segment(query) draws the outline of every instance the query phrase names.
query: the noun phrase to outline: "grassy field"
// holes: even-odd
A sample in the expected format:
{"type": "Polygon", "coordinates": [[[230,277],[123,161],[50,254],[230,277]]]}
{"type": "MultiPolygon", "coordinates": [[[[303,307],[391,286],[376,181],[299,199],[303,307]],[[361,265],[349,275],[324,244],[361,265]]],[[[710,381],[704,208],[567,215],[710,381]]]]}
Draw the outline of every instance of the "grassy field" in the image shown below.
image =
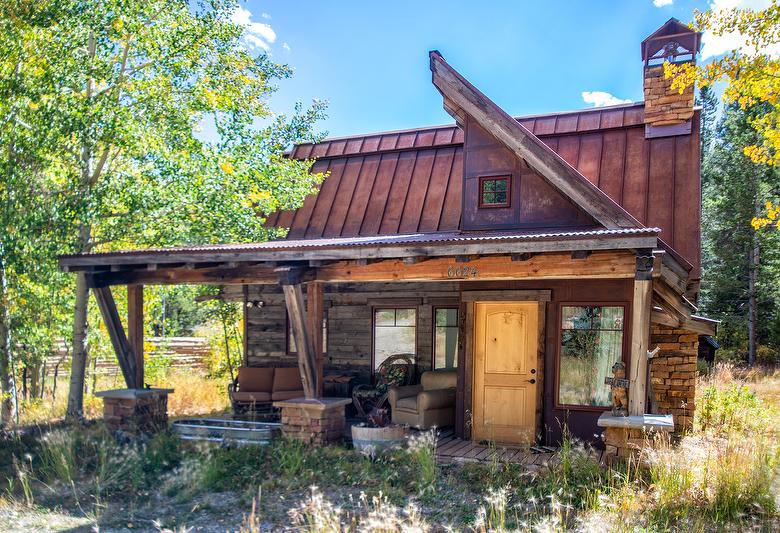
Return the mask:
{"type": "MultiPolygon", "coordinates": [[[[168,433],[144,442],[119,441],[97,422],[73,428],[59,423],[40,423],[3,436],[0,445],[0,474],[6,481],[0,503],[0,531],[265,531],[288,530],[312,532],[361,531],[550,531],[778,531],[780,435],[780,372],[743,372],[722,366],[699,382],[696,429],[673,446],[659,443],[656,451],[644,458],[647,466],[627,465],[606,469],[595,463],[582,445],[567,440],[556,463],[533,473],[498,461],[480,464],[435,465],[432,437],[423,433],[407,448],[373,461],[343,447],[309,448],[292,441],[277,441],[269,446],[231,448],[182,442],[168,433]]],[[[177,390],[205,399],[225,385],[189,383],[177,390]]],[[[191,414],[186,404],[172,405],[174,414],[191,414]]]]}

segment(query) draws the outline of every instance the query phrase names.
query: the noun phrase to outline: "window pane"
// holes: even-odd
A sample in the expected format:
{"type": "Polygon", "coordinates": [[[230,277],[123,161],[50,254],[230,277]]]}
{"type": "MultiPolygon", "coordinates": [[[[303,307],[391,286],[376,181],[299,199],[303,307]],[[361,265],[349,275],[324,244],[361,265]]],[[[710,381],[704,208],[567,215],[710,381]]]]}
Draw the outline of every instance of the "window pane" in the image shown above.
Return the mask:
{"type": "Polygon", "coordinates": [[[506,192],[497,192],[495,195],[495,203],[499,204],[503,204],[507,203],[506,196],[506,192]]]}
{"type": "Polygon", "coordinates": [[[416,309],[396,309],[396,326],[412,326],[416,325],[416,309]]]}
{"type": "Polygon", "coordinates": [[[375,324],[378,326],[395,326],[395,309],[377,309],[375,312],[375,324]]]}
{"type": "Polygon", "coordinates": [[[457,326],[458,309],[453,308],[451,309],[436,309],[436,313],[435,320],[436,326],[457,326]]]}
{"type": "Polygon", "coordinates": [[[483,192],[491,192],[495,190],[495,182],[492,180],[484,180],[483,183],[483,192]]]}
{"type": "Polygon", "coordinates": [[[491,204],[495,203],[495,200],[496,194],[491,192],[492,193],[484,193],[483,198],[483,204],[491,204]]]}
{"type": "Polygon", "coordinates": [[[622,330],[623,326],[623,313],[624,311],[622,307],[596,307],[593,322],[593,326],[595,329],[616,330],[622,330]]]}
{"type": "Polygon", "coordinates": [[[498,191],[506,191],[507,187],[507,180],[503,179],[499,180],[496,180],[495,185],[495,190],[498,191]]]}
{"type": "Polygon", "coordinates": [[[569,405],[598,406],[608,407],[611,402],[611,388],[603,382],[606,377],[612,375],[611,366],[622,358],[623,324],[623,307],[578,307],[568,306],[563,308],[562,321],[559,386],[559,403],[569,405]]]}
{"type": "Polygon", "coordinates": [[[374,334],[374,348],[375,360],[374,369],[376,370],[387,357],[396,354],[405,353],[416,354],[415,342],[416,334],[416,328],[411,326],[382,327],[376,326],[374,334]]]}
{"type": "Polygon", "coordinates": [[[457,368],[458,330],[458,308],[447,309],[441,308],[435,310],[434,353],[434,369],[453,368],[457,368]]]}
{"type": "Polygon", "coordinates": [[[591,329],[593,309],[592,307],[568,306],[564,306],[562,309],[562,329],[591,329]]]}

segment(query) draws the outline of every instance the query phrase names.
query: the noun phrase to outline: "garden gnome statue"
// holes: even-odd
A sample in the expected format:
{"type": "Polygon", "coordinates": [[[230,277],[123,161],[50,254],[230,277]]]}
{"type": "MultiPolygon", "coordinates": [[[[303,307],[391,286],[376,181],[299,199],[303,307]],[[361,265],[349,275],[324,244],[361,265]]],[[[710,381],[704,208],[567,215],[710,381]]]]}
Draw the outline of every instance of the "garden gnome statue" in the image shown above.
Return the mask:
{"type": "Polygon", "coordinates": [[[605,378],[605,383],[612,386],[612,404],[613,402],[612,413],[613,416],[628,416],[628,412],[627,389],[630,382],[625,378],[626,374],[625,365],[622,361],[618,361],[612,366],[613,377],[609,377],[605,378]]]}

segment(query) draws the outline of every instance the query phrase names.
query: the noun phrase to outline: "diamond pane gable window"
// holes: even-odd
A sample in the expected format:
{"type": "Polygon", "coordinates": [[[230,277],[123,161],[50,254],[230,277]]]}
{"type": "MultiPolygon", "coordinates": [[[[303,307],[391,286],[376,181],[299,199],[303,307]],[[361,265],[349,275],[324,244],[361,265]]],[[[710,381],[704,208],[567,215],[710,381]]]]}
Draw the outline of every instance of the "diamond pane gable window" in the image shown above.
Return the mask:
{"type": "Polygon", "coordinates": [[[510,176],[497,176],[493,177],[484,177],[480,178],[480,186],[479,207],[508,207],[510,204],[510,176]]]}
{"type": "Polygon", "coordinates": [[[611,388],[604,383],[605,378],[612,375],[612,365],[622,359],[623,343],[624,308],[620,306],[563,306],[562,311],[558,401],[560,405],[603,407],[611,406],[611,388]]]}

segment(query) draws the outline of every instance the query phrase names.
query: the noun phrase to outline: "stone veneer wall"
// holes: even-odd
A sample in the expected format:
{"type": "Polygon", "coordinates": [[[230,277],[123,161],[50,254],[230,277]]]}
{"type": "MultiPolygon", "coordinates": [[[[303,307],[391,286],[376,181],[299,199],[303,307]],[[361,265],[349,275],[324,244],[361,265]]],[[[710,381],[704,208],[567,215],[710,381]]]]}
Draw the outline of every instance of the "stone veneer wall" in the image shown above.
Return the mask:
{"type": "Polygon", "coordinates": [[[121,430],[133,433],[155,433],[168,427],[167,400],[167,393],[159,395],[147,395],[134,398],[103,398],[104,404],[104,420],[107,426],[114,430],[121,430]]]}
{"type": "Polygon", "coordinates": [[[695,389],[697,373],[698,336],[694,332],[653,324],[651,331],[650,348],[660,347],[660,351],[651,361],[651,385],[659,414],[674,414],[675,429],[678,432],[687,430],[692,427],[695,408],[695,389]]]}
{"type": "Polygon", "coordinates": [[[671,79],[665,79],[663,66],[645,67],[644,76],[645,124],[656,126],[666,126],[678,124],[691,120],[693,116],[694,97],[693,86],[687,87],[681,95],[678,90],[671,89],[671,79]]]}

